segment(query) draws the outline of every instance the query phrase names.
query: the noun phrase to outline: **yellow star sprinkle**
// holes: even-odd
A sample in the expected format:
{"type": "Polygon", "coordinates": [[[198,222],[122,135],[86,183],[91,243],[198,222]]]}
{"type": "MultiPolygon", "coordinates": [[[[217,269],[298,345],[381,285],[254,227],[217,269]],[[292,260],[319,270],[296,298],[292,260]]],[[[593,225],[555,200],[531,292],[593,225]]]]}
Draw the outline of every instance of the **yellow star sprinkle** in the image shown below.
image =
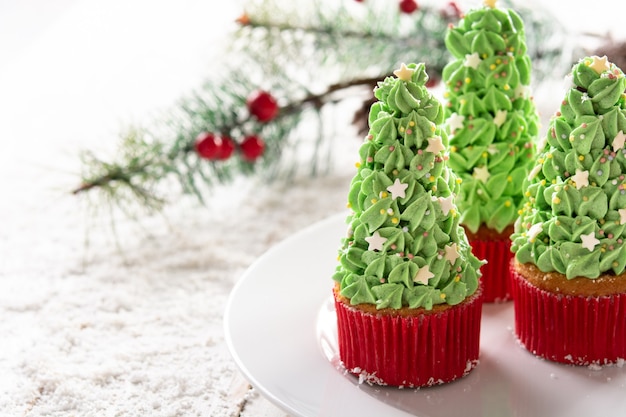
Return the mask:
{"type": "Polygon", "coordinates": [[[495,7],[497,0],[484,0],[484,5],[491,8],[495,8],[495,7]]]}
{"type": "Polygon", "coordinates": [[[408,68],[403,62],[400,69],[396,70],[393,72],[396,77],[404,81],[410,81],[412,76],[415,71],[414,69],[408,68]]]}
{"type": "Polygon", "coordinates": [[[607,59],[606,55],[602,57],[594,56],[592,57],[593,61],[592,62],[588,64],[590,68],[597,72],[599,74],[604,73],[602,72],[610,70],[610,64],[607,59]]]}

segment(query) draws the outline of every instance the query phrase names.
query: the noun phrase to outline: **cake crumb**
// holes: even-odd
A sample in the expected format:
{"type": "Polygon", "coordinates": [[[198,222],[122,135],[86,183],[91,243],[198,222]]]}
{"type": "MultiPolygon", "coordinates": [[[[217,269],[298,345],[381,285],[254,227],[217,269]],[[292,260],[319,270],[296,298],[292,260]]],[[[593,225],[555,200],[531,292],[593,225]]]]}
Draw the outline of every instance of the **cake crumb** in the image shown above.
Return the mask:
{"type": "Polygon", "coordinates": [[[553,379],[558,379],[555,373],[550,373],[550,378],[553,379]]]}
{"type": "Polygon", "coordinates": [[[359,367],[356,367],[349,371],[358,376],[358,383],[361,384],[366,383],[371,386],[375,385],[387,385],[382,379],[376,376],[376,372],[372,373],[369,373],[359,367]]]}

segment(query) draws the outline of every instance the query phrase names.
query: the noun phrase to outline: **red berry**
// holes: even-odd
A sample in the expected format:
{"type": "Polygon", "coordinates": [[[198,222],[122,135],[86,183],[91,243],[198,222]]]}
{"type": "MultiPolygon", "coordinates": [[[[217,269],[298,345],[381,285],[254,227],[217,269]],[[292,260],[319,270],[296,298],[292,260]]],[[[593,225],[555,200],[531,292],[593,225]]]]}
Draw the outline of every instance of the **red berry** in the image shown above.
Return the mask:
{"type": "Polygon", "coordinates": [[[257,91],[250,96],[247,101],[247,106],[251,114],[255,116],[259,121],[264,122],[272,120],[278,114],[278,104],[272,95],[264,91],[257,91]]]}
{"type": "Polygon", "coordinates": [[[431,76],[428,80],[425,85],[428,88],[432,88],[438,85],[440,80],[436,77],[435,76],[431,76]]]}
{"type": "Polygon", "coordinates": [[[417,2],[414,0],[401,0],[399,4],[400,9],[402,13],[410,14],[417,10],[419,8],[417,2]]]}
{"type": "Polygon", "coordinates": [[[263,154],[265,145],[262,139],[255,135],[251,135],[246,137],[245,137],[240,146],[243,156],[243,158],[249,161],[254,161],[263,154]]]}
{"type": "Polygon", "coordinates": [[[199,156],[205,159],[215,159],[219,153],[222,143],[222,139],[218,136],[216,136],[211,133],[203,132],[198,135],[194,145],[195,149],[199,156]]]}
{"type": "Polygon", "coordinates": [[[216,155],[216,159],[221,160],[225,160],[229,158],[232,154],[235,148],[235,144],[232,139],[224,135],[221,139],[221,145],[218,154],[216,155]]]}
{"type": "Polygon", "coordinates": [[[458,19],[462,18],[463,14],[459,6],[454,1],[450,1],[441,10],[441,15],[445,18],[450,20],[454,19],[458,19]]]}
{"type": "Polygon", "coordinates": [[[229,138],[225,136],[217,136],[211,133],[203,132],[197,136],[194,146],[196,151],[201,158],[212,160],[221,160],[228,159],[233,153],[235,146],[234,142],[229,138]]]}

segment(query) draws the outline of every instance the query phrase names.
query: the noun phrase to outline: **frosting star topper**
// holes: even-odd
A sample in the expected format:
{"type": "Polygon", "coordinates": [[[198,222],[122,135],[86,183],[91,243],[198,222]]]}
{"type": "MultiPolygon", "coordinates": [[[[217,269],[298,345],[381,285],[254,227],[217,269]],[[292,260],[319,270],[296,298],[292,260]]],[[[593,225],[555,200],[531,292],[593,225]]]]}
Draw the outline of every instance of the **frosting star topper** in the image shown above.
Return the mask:
{"type": "Polygon", "coordinates": [[[414,74],[415,70],[407,67],[405,63],[401,63],[401,68],[396,70],[393,72],[396,77],[404,81],[410,81],[413,74],[414,74]]]}
{"type": "Polygon", "coordinates": [[[484,5],[491,8],[495,8],[497,0],[484,0],[484,5]]]}
{"type": "Polygon", "coordinates": [[[587,63],[588,66],[599,74],[601,74],[606,71],[610,71],[610,63],[609,63],[606,55],[602,57],[595,56],[591,57],[593,62],[587,63]]]}

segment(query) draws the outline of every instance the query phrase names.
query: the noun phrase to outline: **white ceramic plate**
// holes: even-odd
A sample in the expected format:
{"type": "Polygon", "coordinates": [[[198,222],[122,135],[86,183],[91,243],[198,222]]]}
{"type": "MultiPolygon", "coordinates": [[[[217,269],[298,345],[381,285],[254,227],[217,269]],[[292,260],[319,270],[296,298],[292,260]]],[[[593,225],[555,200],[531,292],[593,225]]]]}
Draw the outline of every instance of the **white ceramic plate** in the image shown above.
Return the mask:
{"type": "Polygon", "coordinates": [[[345,374],[339,365],[334,309],[331,296],[332,280],[340,239],[346,232],[345,213],[340,213],[305,229],[277,245],[257,260],[241,278],[231,293],[225,313],[225,331],[227,344],[238,366],[253,386],[267,398],[292,416],[311,417],[329,416],[398,417],[413,415],[421,417],[545,416],[556,417],[586,416],[618,417],[626,414],[626,367],[613,366],[596,369],[558,364],[536,358],[518,344],[513,333],[513,303],[485,305],[483,309],[480,364],[467,376],[449,384],[417,390],[370,386],[358,383],[358,378],[345,374]]]}

